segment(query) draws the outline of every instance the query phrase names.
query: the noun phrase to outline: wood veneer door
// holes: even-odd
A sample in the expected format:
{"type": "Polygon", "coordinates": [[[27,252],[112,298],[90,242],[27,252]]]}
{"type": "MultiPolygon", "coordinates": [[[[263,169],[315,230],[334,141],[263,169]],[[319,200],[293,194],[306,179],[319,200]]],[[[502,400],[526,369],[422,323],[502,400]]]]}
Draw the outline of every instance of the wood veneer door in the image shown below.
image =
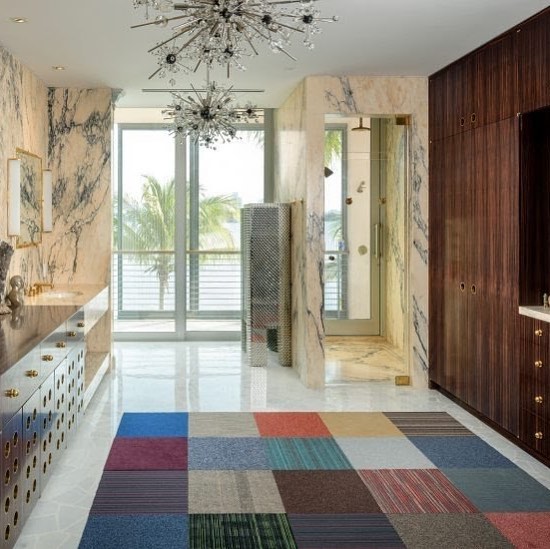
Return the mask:
{"type": "Polygon", "coordinates": [[[479,243],[475,265],[477,293],[476,325],[479,332],[475,343],[477,351],[476,392],[476,409],[514,434],[518,433],[519,419],[519,407],[517,393],[519,378],[517,364],[518,300],[519,242],[519,125],[516,116],[505,120],[476,129],[474,142],[475,154],[476,220],[474,224],[474,240],[479,243]]]}
{"type": "Polygon", "coordinates": [[[517,86],[517,68],[516,33],[509,33],[492,42],[477,52],[472,57],[472,100],[470,118],[469,122],[471,127],[478,127],[490,124],[516,115],[518,111],[517,86]]]}
{"type": "Polygon", "coordinates": [[[518,36],[519,43],[518,48],[520,107],[520,112],[526,112],[550,105],[550,8],[547,8],[536,18],[528,22],[519,29],[518,36]]]}

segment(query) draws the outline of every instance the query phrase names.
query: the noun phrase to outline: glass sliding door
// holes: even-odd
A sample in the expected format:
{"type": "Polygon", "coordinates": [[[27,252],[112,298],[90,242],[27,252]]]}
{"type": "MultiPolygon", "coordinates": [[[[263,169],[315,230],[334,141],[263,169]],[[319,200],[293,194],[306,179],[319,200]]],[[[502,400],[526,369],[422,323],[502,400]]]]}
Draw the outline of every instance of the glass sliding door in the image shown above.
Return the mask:
{"type": "Polygon", "coordinates": [[[173,333],[175,329],[175,222],[175,152],[174,139],[165,128],[151,125],[143,126],[130,125],[118,127],[118,185],[113,198],[114,209],[113,222],[113,284],[112,288],[115,332],[164,332],[173,333]]]}
{"type": "Polygon", "coordinates": [[[239,130],[234,141],[216,146],[216,150],[190,146],[189,169],[187,244],[186,250],[187,278],[186,332],[239,332],[241,313],[241,257],[240,234],[240,209],[244,204],[263,201],[264,187],[264,132],[261,126],[248,127],[239,130]]]}
{"type": "Polygon", "coordinates": [[[124,124],[118,126],[118,186],[114,195],[113,304],[116,337],[133,339],[135,333],[157,339],[238,338],[240,331],[241,303],[240,208],[247,203],[264,201],[264,131],[261,125],[240,128],[235,141],[220,145],[214,150],[175,141],[164,126],[124,124]]]}

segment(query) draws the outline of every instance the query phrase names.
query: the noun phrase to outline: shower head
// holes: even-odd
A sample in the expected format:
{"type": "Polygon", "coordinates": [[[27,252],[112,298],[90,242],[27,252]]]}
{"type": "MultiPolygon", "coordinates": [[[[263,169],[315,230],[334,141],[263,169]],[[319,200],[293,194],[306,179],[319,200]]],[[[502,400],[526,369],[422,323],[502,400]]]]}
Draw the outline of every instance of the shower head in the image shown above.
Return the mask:
{"type": "Polygon", "coordinates": [[[351,131],[370,131],[370,128],[363,126],[363,117],[360,117],[359,120],[359,126],[357,127],[352,128],[351,131]]]}

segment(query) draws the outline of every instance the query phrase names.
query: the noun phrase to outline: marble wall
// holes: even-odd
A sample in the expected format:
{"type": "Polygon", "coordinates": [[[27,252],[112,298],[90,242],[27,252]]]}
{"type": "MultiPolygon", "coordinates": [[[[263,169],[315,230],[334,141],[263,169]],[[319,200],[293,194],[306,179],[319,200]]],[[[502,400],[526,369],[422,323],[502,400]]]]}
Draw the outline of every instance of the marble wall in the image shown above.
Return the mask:
{"type": "Polygon", "coordinates": [[[112,102],[110,89],[50,89],[48,94],[49,134],[48,152],[49,164],[53,174],[53,232],[44,236],[41,260],[47,267],[48,275],[58,283],[96,284],[101,283],[108,284],[110,280],[112,218],[110,188],[111,174],[111,146],[112,102]]]}
{"type": "Polygon", "coordinates": [[[411,77],[344,77],[314,76],[305,79],[279,110],[276,116],[277,142],[275,185],[278,199],[285,201],[303,200],[303,213],[293,226],[293,231],[300,231],[303,239],[295,232],[293,249],[294,273],[293,300],[294,340],[299,340],[303,349],[293,349],[294,365],[304,382],[313,388],[324,385],[324,338],[322,302],[323,212],[323,157],[324,117],[326,113],[344,114],[386,115],[390,114],[409,115],[411,123],[408,146],[409,166],[406,210],[407,228],[406,252],[408,256],[406,301],[408,340],[406,352],[410,362],[410,371],[414,385],[422,386],[427,384],[428,226],[428,179],[427,79],[411,77]]]}
{"type": "MultiPolygon", "coordinates": [[[[0,212],[0,239],[8,242],[15,248],[16,238],[7,236],[7,205],[8,201],[7,182],[8,175],[7,168],[8,159],[15,158],[17,147],[40,157],[45,168],[47,161],[47,145],[48,135],[47,112],[47,97],[48,91],[44,83],[37,78],[8,51],[0,46],[0,212]]],[[[12,274],[21,274],[27,279],[38,276],[34,269],[36,247],[16,249],[11,261],[9,278],[12,274]]]]}
{"type": "MultiPolygon", "coordinates": [[[[16,250],[11,262],[10,275],[21,274],[27,284],[51,279],[58,284],[66,283],[97,284],[110,282],[111,218],[110,193],[111,169],[111,90],[49,89],[25,67],[7,50],[0,48],[0,105],[2,109],[0,120],[0,204],[6,214],[7,194],[7,159],[15,156],[15,149],[19,147],[41,157],[44,168],[51,168],[53,176],[53,232],[44,234],[40,245],[16,250]]],[[[16,239],[7,237],[7,214],[0,216],[0,238],[9,242],[15,247],[16,239]]]]}

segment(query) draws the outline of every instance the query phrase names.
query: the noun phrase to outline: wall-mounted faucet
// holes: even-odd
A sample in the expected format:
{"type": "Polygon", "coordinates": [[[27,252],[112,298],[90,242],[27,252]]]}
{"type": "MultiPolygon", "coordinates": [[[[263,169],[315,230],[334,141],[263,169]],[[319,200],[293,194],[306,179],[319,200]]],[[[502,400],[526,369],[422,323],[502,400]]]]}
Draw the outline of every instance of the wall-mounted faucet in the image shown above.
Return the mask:
{"type": "Polygon", "coordinates": [[[365,181],[361,181],[361,182],[357,189],[357,193],[363,193],[363,190],[365,186],[365,181]]]}

